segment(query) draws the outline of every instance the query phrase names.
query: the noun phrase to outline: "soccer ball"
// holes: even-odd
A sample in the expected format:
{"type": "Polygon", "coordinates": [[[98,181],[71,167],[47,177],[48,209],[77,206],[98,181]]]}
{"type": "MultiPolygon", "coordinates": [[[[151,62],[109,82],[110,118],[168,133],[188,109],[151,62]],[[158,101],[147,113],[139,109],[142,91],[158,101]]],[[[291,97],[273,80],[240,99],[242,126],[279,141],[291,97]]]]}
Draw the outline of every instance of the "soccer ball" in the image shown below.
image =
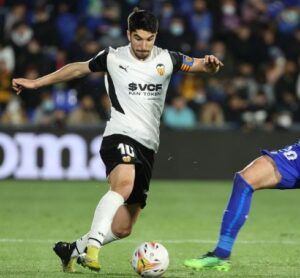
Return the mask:
{"type": "Polygon", "coordinates": [[[133,254],[131,262],[132,266],[136,273],[137,273],[141,276],[146,277],[158,277],[164,274],[168,268],[169,262],[169,257],[167,249],[161,244],[153,241],[145,242],[136,248],[133,254]]]}

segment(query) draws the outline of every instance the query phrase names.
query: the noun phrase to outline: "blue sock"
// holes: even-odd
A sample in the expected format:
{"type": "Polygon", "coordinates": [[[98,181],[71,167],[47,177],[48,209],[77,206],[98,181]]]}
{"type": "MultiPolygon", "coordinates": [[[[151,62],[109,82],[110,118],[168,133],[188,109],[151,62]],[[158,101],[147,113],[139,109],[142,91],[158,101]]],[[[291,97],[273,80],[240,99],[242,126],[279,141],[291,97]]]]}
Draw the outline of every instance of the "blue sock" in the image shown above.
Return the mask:
{"type": "Polygon", "coordinates": [[[251,204],[252,197],[254,189],[243,179],[243,177],[238,173],[235,174],[232,193],[228,204],[223,216],[220,235],[218,243],[213,253],[217,256],[222,258],[226,258],[230,256],[236,237],[239,231],[247,219],[251,204]]]}

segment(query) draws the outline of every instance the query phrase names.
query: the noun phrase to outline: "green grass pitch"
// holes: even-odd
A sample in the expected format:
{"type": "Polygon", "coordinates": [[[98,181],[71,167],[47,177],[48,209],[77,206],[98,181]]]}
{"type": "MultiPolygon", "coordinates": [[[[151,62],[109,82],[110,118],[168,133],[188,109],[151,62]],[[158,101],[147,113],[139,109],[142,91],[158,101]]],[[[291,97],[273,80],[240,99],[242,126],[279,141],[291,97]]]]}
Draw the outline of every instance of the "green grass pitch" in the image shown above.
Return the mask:
{"type": "Polygon", "coordinates": [[[71,182],[15,181],[9,180],[0,182],[0,277],[41,277],[46,278],[71,277],[138,277],[133,271],[129,262],[134,248],[145,240],[157,240],[165,245],[170,255],[170,266],[164,277],[300,277],[300,243],[299,192],[295,190],[285,191],[265,190],[254,194],[252,209],[248,221],[238,237],[232,257],[232,270],[226,273],[212,271],[196,272],[185,269],[182,264],[184,259],[200,255],[213,248],[219,232],[219,223],[231,189],[230,182],[191,181],[153,181],[147,205],[135,227],[133,234],[127,239],[105,246],[101,252],[101,263],[103,268],[100,273],[93,273],[78,266],[78,274],[62,274],[59,261],[52,251],[53,243],[58,240],[73,240],[79,237],[89,229],[95,206],[107,187],[105,183],[94,182],[71,182]]]}

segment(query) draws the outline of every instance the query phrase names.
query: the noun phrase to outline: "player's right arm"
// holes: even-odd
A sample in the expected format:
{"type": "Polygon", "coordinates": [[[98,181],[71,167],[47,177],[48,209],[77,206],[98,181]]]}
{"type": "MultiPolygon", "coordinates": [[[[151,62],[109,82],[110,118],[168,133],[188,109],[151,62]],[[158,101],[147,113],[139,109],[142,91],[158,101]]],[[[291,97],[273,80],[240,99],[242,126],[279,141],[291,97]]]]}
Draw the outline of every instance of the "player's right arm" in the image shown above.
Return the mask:
{"type": "Polygon", "coordinates": [[[84,76],[90,72],[91,72],[89,65],[89,61],[85,62],[71,63],[54,72],[36,79],[30,80],[32,79],[17,78],[12,80],[12,88],[17,92],[15,93],[20,94],[23,89],[37,89],[41,87],[61,82],[63,82],[84,76]]]}

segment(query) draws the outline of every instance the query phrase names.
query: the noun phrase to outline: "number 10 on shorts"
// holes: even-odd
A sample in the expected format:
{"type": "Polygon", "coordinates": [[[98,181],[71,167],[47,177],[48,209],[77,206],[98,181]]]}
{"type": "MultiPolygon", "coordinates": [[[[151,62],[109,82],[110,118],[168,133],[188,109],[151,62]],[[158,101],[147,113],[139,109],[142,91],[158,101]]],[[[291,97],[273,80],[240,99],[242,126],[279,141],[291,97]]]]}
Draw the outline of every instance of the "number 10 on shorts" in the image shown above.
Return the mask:
{"type": "Polygon", "coordinates": [[[128,155],[132,157],[135,157],[135,155],[133,147],[130,146],[126,144],[122,143],[121,142],[118,146],[119,151],[120,149],[121,155],[128,155]]]}

